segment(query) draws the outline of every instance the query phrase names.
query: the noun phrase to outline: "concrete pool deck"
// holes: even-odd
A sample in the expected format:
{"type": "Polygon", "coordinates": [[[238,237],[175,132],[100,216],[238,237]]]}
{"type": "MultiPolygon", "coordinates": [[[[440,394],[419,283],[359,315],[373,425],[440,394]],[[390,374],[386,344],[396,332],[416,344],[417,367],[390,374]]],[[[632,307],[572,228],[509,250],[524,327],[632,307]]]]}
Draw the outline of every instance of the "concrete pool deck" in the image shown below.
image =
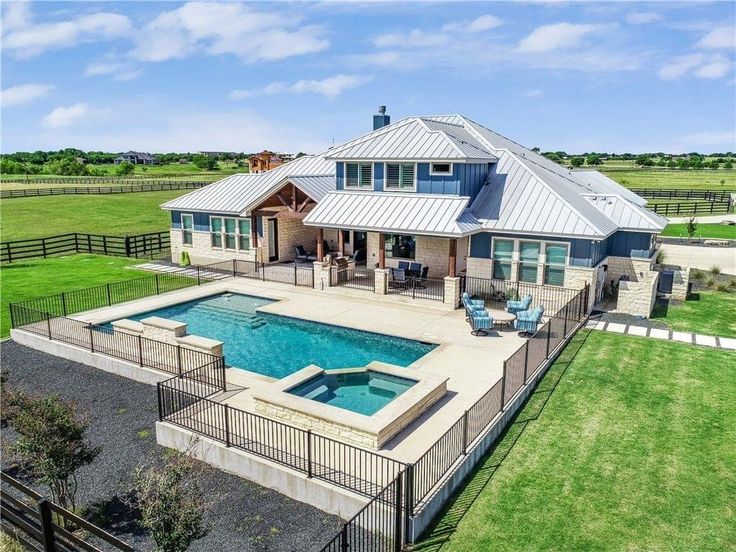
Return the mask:
{"type": "MultiPolygon", "coordinates": [[[[265,312],[438,344],[438,347],[405,369],[446,377],[448,394],[403,430],[380,449],[381,454],[406,462],[414,462],[489,389],[501,378],[504,361],[526,341],[512,329],[493,331],[487,336],[472,336],[463,309],[449,311],[443,304],[394,296],[380,297],[364,291],[333,287],[323,291],[280,283],[237,277],[231,278],[78,314],[74,318],[95,323],[103,323],[140,313],[225,292],[243,293],[278,300],[259,309],[265,312]]],[[[251,393],[268,385],[273,379],[249,371],[244,367],[227,369],[228,393],[219,398],[231,406],[255,413],[255,403],[251,393]]],[[[227,362],[227,344],[224,353],[227,362]]]]}

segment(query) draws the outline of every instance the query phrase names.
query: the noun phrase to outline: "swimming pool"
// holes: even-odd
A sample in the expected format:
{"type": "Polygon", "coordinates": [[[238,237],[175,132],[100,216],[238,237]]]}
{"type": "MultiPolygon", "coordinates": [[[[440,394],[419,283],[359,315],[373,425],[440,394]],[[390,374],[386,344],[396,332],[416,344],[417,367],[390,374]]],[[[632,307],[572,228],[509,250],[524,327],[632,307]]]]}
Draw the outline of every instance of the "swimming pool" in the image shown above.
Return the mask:
{"type": "Polygon", "coordinates": [[[416,384],[416,380],[409,379],[371,370],[358,372],[333,374],[327,373],[317,376],[289,390],[289,393],[302,397],[362,414],[370,416],[388,404],[416,384]]]}
{"type": "Polygon", "coordinates": [[[361,367],[374,360],[405,367],[434,349],[436,345],[266,313],[256,312],[257,308],[273,303],[274,300],[240,294],[226,293],[139,314],[128,318],[134,320],[155,316],[171,319],[188,324],[187,333],[223,341],[226,364],[276,378],[282,378],[312,364],[327,369],[361,367]]]}

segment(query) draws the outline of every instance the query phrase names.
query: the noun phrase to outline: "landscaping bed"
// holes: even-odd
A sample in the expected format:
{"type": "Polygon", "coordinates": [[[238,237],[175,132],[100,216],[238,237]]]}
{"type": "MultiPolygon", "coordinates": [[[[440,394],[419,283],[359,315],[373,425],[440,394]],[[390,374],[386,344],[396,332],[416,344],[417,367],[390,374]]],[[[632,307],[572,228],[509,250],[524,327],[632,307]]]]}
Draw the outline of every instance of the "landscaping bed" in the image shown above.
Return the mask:
{"type": "MultiPolygon", "coordinates": [[[[159,457],[166,449],[156,444],[154,424],[158,418],[156,388],[22,346],[5,340],[0,347],[3,373],[7,374],[9,387],[40,395],[57,394],[63,399],[76,402],[81,412],[86,413],[90,418],[89,443],[102,446],[102,452],[91,464],[80,469],[78,500],[88,518],[140,550],[153,550],[153,542],[136,526],[136,515],[119,500],[129,488],[133,469],[141,463],[159,457]]],[[[212,506],[205,519],[210,528],[209,533],[190,547],[191,551],[252,551],[275,550],[288,552],[318,550],[341,529],[341,520],[308,505],[292,500],[274,491],[205,465],[201,484],[212,506]]],[[[13,441],[12,431],[3,429],[3,442],[13,441]]],[[[6,454],[2,455],[2,468],[12,469],[6,454]]],[[[30,483],[38,492],[47,493],[47,488],[30,483]]]]}

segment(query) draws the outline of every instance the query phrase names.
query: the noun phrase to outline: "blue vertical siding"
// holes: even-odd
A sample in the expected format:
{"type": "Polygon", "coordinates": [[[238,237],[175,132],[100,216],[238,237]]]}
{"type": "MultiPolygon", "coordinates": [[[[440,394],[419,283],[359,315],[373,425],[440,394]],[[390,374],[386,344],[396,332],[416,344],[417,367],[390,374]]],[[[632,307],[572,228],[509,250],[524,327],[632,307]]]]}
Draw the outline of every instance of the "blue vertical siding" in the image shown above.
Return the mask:
{"type": "Polygon", "coordinates": [[[171,216],[171,228],[178,229],[182,228],[181,227],[181,213],[178,211],[172,211],[170,212],[171,216]]]}
{"type": "Polygon", "coordinates": [[[374,163],[373,167],[374,175],[373,173],[374,181],[374,191],[383,191],[384,187],[384,170],[385,166],[384,163],[374,163]]]}
{"type": "Polygon", "coordinates": [[[625,257],[650,257],[653,247],[653,234],[647,233],[619,231],[612,235],[609,241],[608,250],[609,255],[625,257]]]}
{"type": "Polygon", "coordinates": [[[198,213],[196,212],[192,213],[185,211],[171,211],[171,227],[177,229],[181,229],[181,214],[189,214],[193,215],[194,231],[209,231],[209,214],[205,213],[198,213]]]}
{"type": "Polygon", "coordinates": [[[490,164],[458,164],[454,166],[458,168],[460,179],[460,187],[459,194],[463,196],[469,196],[473,201],[487,179],[490,168],[490,164]]]}
{"type": "Polygon", "coordinates": [[[449,175],[430,175],[430,163],[417,163],[417,193],[459,195],[460,185],[459,168],[459,164],[453,164],[453,174],[449,175]]]}
{"type": "Polygon", "coordinates": [[[345,164],[342,162],[336,162],[336,190],[344,190],[344,184],[345,164]]]}

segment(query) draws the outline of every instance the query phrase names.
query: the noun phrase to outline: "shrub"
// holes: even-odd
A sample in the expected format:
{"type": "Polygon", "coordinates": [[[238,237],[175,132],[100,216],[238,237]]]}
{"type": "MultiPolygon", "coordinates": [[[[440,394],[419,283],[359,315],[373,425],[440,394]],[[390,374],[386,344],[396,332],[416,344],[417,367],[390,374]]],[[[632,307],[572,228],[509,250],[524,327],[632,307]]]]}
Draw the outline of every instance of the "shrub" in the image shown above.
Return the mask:
{"type": "Polygon", "coordinates": [[[130,505],[139,509],[141,514],[141,524],[149,533],[158,552],[184,552],[192,542],[206,534],[206,527],[203,520],[206,507],[203,491],[198,484],[198,475],[195,462],[190,456],[177,452],[167,454],[167,461],[164,465],[137,469],[133,474],[133,495],[130,499],[130,505]]]}
{"type": "Polygon", "coordinates": [[[656,256],[655,260],[656,264],[662,264],[666,261],[667,257],[666,251],[662,249],[659,249],[656,256]]]}
{"type": "Polygon", "coordinates": [[[698,226],[698,225],[694,217],[691,217],[688,221],[685,226],[685,229],[690,239],[691,238],[692,238],[697,230],[698,226]]]}
{"type": "Polygon", "coordinates": [[[728,283],[728,287],[732,290],[736,290],[736,278],[731,278],[728,283]]]}
{"type": "Polygon", "coordinates": [[[716,277],[710,276],[705,280],[705,285],[706,285],[708,289],[713,289],[717,283],[716,277]]]}
{"type": "Polygon", "coordinates": [[[50,488],[53,501],[62,507],[74,511],[76,507],[76,495],[78,484],[76,473],[78,469],[91,463],[101,451],[101,447],[89,447],[85,442],[85,435],[88,428],[88,421],[80,415],[73,404],[67,403],[53,395],[37,398],[22,396],[22,406],[9,421],[14,430],[19,434],[17,441],[9,447],[10,451],[23,466],[27,467],[33,476],[50,488]]]}
{"type": "Polygon", "coordinates": [[[180,257],[180,266],[184,267],[192,265],[191,264],[191,262],[190,257],[188,251],[182,251],[180,257]]]}
{"type": "Polygon", "coordinates": [[[723,283],[719,283],[716,287],[717,291],[722,292],[728,292],[730,289],[729,284],[722,282],[723,283]]]}
{"type": "Polygon", "coordinates": [[[702,280],[704,277],[704,273],[703,271],[698,269],[694,269],[691,273],[691,278],[698,281],[702,280]]]}
{"type": "Polygon", "coordinates": [[[712,275],[717,276],[721,273],[721,269],[719,266],[715,265],[713,265],[710,269],[709,271],[712,275]]]}
{"type": "Polygon", "coordinates": [[[117,176],[128,176],[134,173],[135,169],[134,165],[128,162],[123,162],[115,167],[115,172],[117,176]]]}

